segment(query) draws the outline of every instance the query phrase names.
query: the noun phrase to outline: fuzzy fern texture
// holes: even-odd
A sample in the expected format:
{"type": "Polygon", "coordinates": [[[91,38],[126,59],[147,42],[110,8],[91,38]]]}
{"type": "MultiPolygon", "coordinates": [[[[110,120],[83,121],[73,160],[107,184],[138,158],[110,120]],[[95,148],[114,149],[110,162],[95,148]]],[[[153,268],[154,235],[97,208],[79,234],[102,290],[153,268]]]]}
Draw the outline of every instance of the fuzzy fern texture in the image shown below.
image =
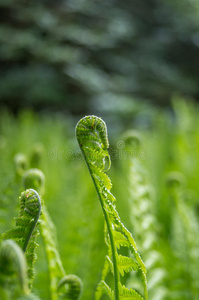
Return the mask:
{"type": "Polygon", "coordinates": [[[106,124],[101,118],[94,116],[86,116],[77,123],[76,130],[76,134],[78,142],[86,162],[96,190],[98,195],[105,220],[105,240],[107,245],[108,251],[104,267],[101,281],[98,286],[96,293],[96,300],[100,300],[105,293],[111,300],[138,299],[148,299],[147,283],[146,278],[146,268],[139,254],[134,240],[130,232],[124,226],[116,210],[115,203],[115,198],[110,192],[112,183],[104,171],[109,169],[111,163],[108,151],[109,144],[108,140],[106,124]],[[128,288],[124,285],[122,283],[121,277],[123,277],[125,273],[129,273],[131,270],[138,273],[143,286],[142,294],[137,293],[133,288],[128,288]],[[113,273],[113,287],[109,282],[109,273],[113,273]],[[120,249],[122,248],[127,248],[129,252],[128,255],[124,255],[120,249]]]}

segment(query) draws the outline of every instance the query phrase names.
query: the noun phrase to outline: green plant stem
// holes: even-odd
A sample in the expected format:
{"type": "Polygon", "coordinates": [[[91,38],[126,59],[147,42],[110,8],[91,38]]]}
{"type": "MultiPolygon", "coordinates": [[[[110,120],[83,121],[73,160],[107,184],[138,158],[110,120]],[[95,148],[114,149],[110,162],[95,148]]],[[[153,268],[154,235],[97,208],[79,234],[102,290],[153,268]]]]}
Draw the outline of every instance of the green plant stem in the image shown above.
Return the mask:
{"type": "Polygon", "coordinates": [[[61,260],[59,253],[57,250],[53,237],[49,226],[52,222],[45,206],[46,205],[43,205],[43,209],[41,217],[41,221],[42,221],[40,225],[41,230],[41,234],[45,244],[45,248],[48,264],[48,271],[50,282],[50,294],[51,300],[57,300],[58,298],[57,291],[58,281],[66,275],[61,260]],[[55,276],[58,276],[57,280],[55,280],[55,276]]]}
{"type": "Polygon", "coordinates": [[[119,273],[117,265],[116,252],[116,247],[115,245],[112,231],[110,221],[107,214],[105,209],[104,208],[102,198],[94,178],[92,174],[91,169],[87,161],[83,149],[82,151],[83,155],[87,164],[90,174],[94,184],[96,190],[98,195],[103,212],[105,219],[110,240],[110,244],[111,246],[113,263],[114,277],[114,288],[115,300],[119,300],[119,273]]]}

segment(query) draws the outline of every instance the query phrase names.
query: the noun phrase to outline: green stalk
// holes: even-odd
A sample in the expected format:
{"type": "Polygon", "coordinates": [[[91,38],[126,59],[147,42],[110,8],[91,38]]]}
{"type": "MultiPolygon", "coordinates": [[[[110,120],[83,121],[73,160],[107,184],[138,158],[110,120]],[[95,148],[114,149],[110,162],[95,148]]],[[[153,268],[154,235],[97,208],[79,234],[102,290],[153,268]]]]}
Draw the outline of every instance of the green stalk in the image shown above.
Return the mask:
{"type": "Polygon", "coordinates": [[[58,290],[57,292],[58,281],[63,278],[66,274],[62,264],[60,256],[58,251],[57,250],[55,242],[50,229],[50,225],[52,222],[45,206],[44,204],[43,206],[43,210],[41,218],[41,222],[42,221],[40,225],[41,233],[45,246],[45,250],[47,258],[48,266],[48,272],[50,283],[50,299],[53,300],[57,300],[58,298],[58,290]]]}
{"type": "Polygon", "coordinates": [[[112,251],[112,255],[114,275],[114,288],[115,300],[119,300],[119,281],[120,281],[119,277],[119,273],[117,265],[116,252],[116,247],[115,245],[112,231],[110,221],[107,214],[105,209],[104,208],[102,199],[98,188],[95,180],[92,174],[91,169],[88,162],[87,163],[86,157],[83,150],[81,148],[83,155],[87,165],[96,190],[98,195],[103,212],[105,219],[110,240],[111,249],[112,251]]]}

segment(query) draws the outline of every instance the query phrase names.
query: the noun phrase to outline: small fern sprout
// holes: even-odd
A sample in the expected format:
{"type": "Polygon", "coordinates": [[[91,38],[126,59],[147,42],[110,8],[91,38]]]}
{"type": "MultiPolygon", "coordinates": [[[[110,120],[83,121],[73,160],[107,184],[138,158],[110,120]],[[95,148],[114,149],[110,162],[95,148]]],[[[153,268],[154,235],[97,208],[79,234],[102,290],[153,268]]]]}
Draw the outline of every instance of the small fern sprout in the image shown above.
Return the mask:
{"type": "Polygon", "coordinates": [[[79,300],[81,296],[83,288],[83,285],[81,280],[75,275],[66,275],[68,276],[64,276],[60,281],[58,285],[58,289],[59,297],[60,295],[62,299],[64,299],[79,300]],[[66,290],[64,291],[63,292],[63,287],[66,290]]]}
{"type": "MultiPolygon", "coordinates": [[[[80,296],[81,292],[77,292],[79,283],[79,290],[81,286],[80,282],[82,281],[78,277],[74,275],[66,276],[59,253],[57,249],[57,243],[56,230],[53,222],[45,204],[42,200],[42,212],[40,220],[41,220],[40,227],[41,235],[44,242],[44,245],[47,258],[48,266],[48,272],[50,284],[49,288],[50,290],[51,300],[58,300],[58,290],[60,291],[61,286],[65,286],[64,281],[61,281],[62,278],[67,278],[68,282],[68,286],[70,287],[67,291],[67,299],[79,299],[79,297],[74,298],[74,297],[70,291],[76,291],[76,295],[80,296]],[[59,282],[63,283],[60,287],[59,282]],[[68,280],[71,279],[71,281],[68,280]]],[[[24,187],[27,188],[37,188],[38,191],[42,196],[44,192],[45,177],[42,171],[38,169],[29,169],[24,175],[23,179],[24,187]]]]}
{"type": "Polygon", "coordinates": [[[42,194],[44,193],[45,177],[42,171],[38,169],[30,169],[26,171],[23,176],[23,184],[25,189],[27,189],[31,188],[35,190],[40,194],[42,194]]]}
{"type": "Polygon", "coordinates": [[[28,294],[27,275],[26,266],[26,262],[24,254],[19,246],[12,240],[7,240],[2,242],[0,249],[0,284],[2,291],[3,289],[8,296],[8,299],[12,299],[16,296],[28,294]]]}
{"type": "Polygon", "coordinates": [[[134,130],[127,130],[121,137],[124,142],[125,142],[125,149],[127,150],[138,149],[141,145],[142,141],[142,137],[140,133],[138,131],[134,130]]]}
{"type": "Polygon", "coordinates": [[[3,239],[14,239],[17,243],[22,249],[25,253],[28,267],[28,275],[30,282],[30,288],[34,278],[34,274],[33,265],[37,257],[35,253],[35,249],[38,245],[36,244],[35,240],[39,233],[39,231],[35,229],[40,216],[41,210],[41,201],[39,196],[37,192],[33,189],[29,189],[21,193],[20,200],[20,209],[19,216],[15,218],[16,227],[7,231],[3,234],[3,239]]]}
{"type": "MultiPolygon", "coordinates": [[[[128,182],[129,215],[132,228],[135,237],[143,259],[147,268],[147,275],[149,299],[157,300],[158,299],[164,300],[166,296],[167,290],[164,288],[166,273],[163,268],[164,261],[160,251],[158,249],[156,242],[158,235],[156,228],[159,228],[158,223],[154,213],[154,209],[155,195],[153,187],[148,179],[148,174],[144,164],[137,156],[129,156],[129,158],[126,162],[126,168],[124,173],[126,177],[126,181],[128,182]]],[[[139,133],[132,131],[123,134],[123,139],[125,143],[125,148],[123,149],[129,153],[137,146],[137,151],[142,145],[139,133]]],[[[139,291],[141,288],[140,283],[137,277],[132,274],[134,276],[129,276],[128,281],[128,285],[135,285],[139,291]]]]}
{"type": "Polygon", "coordinates": [[[171,189],[176,189],[181,188],[185,186],[185,178],[183,174],[179,172],[175,171],[174,171],[172,172],[171,172],[167,175],[166,182],[168,188],[171,189]]]}
{"type": "Polygon", "coordinates": [[[27,170],[28,166],[28,162],[26,156],[22,153],[17,153],[14,157],[14,166],[15,164],[16,175],[19,177],[23,176],[24,172],[27,170]]]}
{"type": "Polygon", "coordinates": [[[186,200],[187,195],[184,188],[185,186],[185,179],[182,173],[175,172],[170,172],[167,177],[167,185],[169,188],[169,195],[171,199],[174,204],[173,206],[171,223],[172,229],[170,236],[170,241],[175,259],[175,267],[170,284],[172,292],[176,289],[175,282],[180,282],[181,286],[178,285],[179,291],[182,291],[180,300],[189,299],[197,300],[199,296],[199,287],[198,283],[199,273],[199,255],[198,251],[199,247],[199,237],[198,239],[199,225],[198,220],[195,212],[186,200]],[[169,179],[169,186],[168,183],[168,177],[169,179]]]}
{"type": "Polygon", "coordinates": [[[31,154],[30,163],[31,168],[38,168],[40,166],[41,162],[44,152],[44,146],[40,143],[38,143],[33,146],[33,149],[31,154]]]}
{"type": "Polygon", "coordinates": [[[110,167],[110,157],[108,151],[109,144],[108,140],[106,124],[101,118],[94,116],[86,116],[79,121],[76,127],[76,136],[89,170],[92,179],[100,201],[105,220],[106,228],[105,239],[108,249],[108,253],[103,270],[102,279],[98,286],[96,293],[96,300],[101,299],[105,293],[111,300],[138,299],[148,299],[147,285],[146,280],[146,269],[140,255],[138,254],[135,242],[132,236],[122,223],[115,207],[115,198],[110,192],[112,185],[110,179],[105,173],[105,161],[108,160],[108,170],[110,167]],[[120,276],[124,276],[125,273],[129,273],[131,271],[139,272],[143,286],[143,290],[144,298],[134,290],[126,288],[121,282],[120,276]],[[106,283],[109,272],[113,273],[114,285],[114,290],[106,283]],[[120,254],[119,250],[122,247],[126,247],[131,252],[131,256],[125,256],[120,254]]]}

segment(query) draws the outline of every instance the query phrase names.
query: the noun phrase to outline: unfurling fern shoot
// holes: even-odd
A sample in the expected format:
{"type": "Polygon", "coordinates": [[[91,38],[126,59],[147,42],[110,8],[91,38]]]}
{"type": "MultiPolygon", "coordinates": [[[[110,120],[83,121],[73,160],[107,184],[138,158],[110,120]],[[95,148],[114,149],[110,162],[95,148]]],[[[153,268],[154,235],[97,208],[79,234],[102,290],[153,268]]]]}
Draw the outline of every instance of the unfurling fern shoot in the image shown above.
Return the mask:
{"type": "Polygon", "coordinates": [[[178,281],[178,287],[180,295],[180,300],[189,299],[195,300],[199,299],[199,287],[198,283],[199,277],[199,239],[198,234],[199,230],[199,226],[197,218],[195,211],[191,209],[187,200],[187,196],[185,188],[186,180],[183,174],[174,171],[167,174],[167,185],[170,199],[174,204],[172,214],[172,231],[170,237],[170,242],[172,246],[173,253],[176,262],[175,267],[177,267],[174,273],[170,284],[172,291],[175,291],[176,285],[175,283],[178,281]]]}
{"type": "Polygon", "coordinates": [[[110,167],[110,157],[108,151],[109,143],[108,141],[106,124],[102,119],[95,116],[86,116],[77,123],[76,130],[76,136],[86,162],[98,195],[103,212],[107,228],[106,241],[108,248],[108,253],[103,272],[102,280],[98,286],[96,294],[96,300],[100,299],[106,293],[110,299],[119,300],[129,299],[130,300],[143,299],[147,300],[148,298],[146,278],[146,268],[139,254],[138,254],[135,242],[132,236],[122,223],[114,205],[115,200],[114,196],[110,192],[112,184],[108,176],[104,172],[107,159],[108,162],[108,170],[110,167]],[[120,283],[120,275],[122,276],[131,271],[136,271],[140,276],[143,284],[144,298],[133,289],[128,289],[120,283]],[[114,292],[105,281],[110,270],[113,274],[114,278],[114,292]],[[131,257],[120,255],[118,251],[120,247],[125,247],[129,249],[131,253],[131,257]]]}
{"type": "MultiPolygon", "coordinates": [[[[56,232],[54,224],[51,218],[46,206],[42,200],[42,212],[40,220],[41,221],[40,225],[41,235],[44,243],[48,265],[48,272],[50,284],[49,283],[50,295],[50,300],[55,300],[60,299],[76,300],[80,299],[82,292],[82,285],[81,281],[77,276],[73,275],[66,275],[57,247],[57,243],[56,232]]],[[[45,176],[41,170],[34,168],[35,169],[30,169],[24,174],[23,179],[23,183],[25,188],[36,188],[43,197],[45,181],[45,176]]]]}
{"type": "Polygon", "coordinates": [[[3,234],[3,239],[11,239],[15,240],[25,253],[28,268],[29,286],[32,287],[32,282],[34,278],[34,274],[33,265],[37,257],[35,253],[35,249],[38,245],[36,244],[35,240],[39,233],[35,228],[39,219],[41,211],[41,201],[39,196],[37,192],[33,189],[29,189],[21,193],[20,200],[20,209],[19,216],[15,218],[16,226],[14,229],[9,230],[3,234]]]}
{"type": "Polygon", "coordinates": [[[7,240],[2,242],[0,249],[0,295],[4,299],[3,295],[5,295],[5,299],[12,299],[18,296],[28,294],[27,279],[26,263],[25,258],[23,252],[19,246],[12,240],[7,240]]]}
{"type": "MultiPolygon", "coordinates": [[[[144,259],[147,269],[148,289],[149,299],[158,300],[164,300],[167,296],[167,291],[165,287],[165,281],[166,273],[163,267],[164,265],[164,260],[157,246],[158,234],[156,228],[159,228],[154,212],[154,200],[155,193],[152,185],[148,179],[148,175],[147,170],[142,160],[138,159],[142,144],[142,138],[138,131],[133,130],[129,130],[123,133],[122,139],[125,145],[124,150],[128,157],[124,171],[124,177],[128,185],[128,196],[129,202],[130,220],[135,237],[143,259],[144,259]],[[138,155],[133,155],[135,153],[138,155]]],[[[138,291],[140,283],[137,280],[136,276],[129,276],[127,285],[136,284],[138,291]]]]}

